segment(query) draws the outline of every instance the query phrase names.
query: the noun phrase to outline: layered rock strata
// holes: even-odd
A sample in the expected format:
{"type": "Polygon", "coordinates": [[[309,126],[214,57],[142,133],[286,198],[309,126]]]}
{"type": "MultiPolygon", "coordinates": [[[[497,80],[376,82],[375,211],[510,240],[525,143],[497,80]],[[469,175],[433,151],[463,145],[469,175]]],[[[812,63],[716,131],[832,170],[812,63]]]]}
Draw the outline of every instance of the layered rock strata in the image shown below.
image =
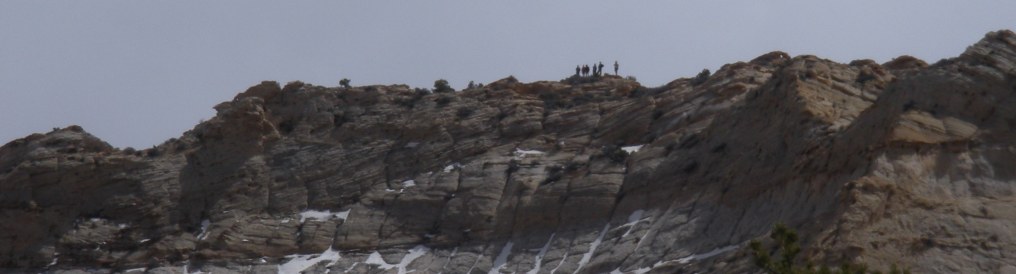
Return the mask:
{"type": "Polygon", "coordinates": [[[773,52],[747,62],[728,64],[706,79],[679,79],[655,89],[615,76],[521,83],[510,77],[479,88],[447,93],[432,93],[402,85],[331,88],[295,82],[284,85],[266,81],[215,107],[219,114],[179,137],[147,150],[116,149],[75,126],[18,139],[0,148],[0,266],[9,272],[246,273],[649,273],[749,271],[751,266],[743,246],[781,222],[801,230],[806,258],[820,263],[859,262],[883,270],[894,263],[917,272],[1016,272],[1016,237],[1008,228],[1016,226],[1014,181],[1016,98],[1016,33],[1001,31],[991,33],[958,57],[930,65],[907,55],[883,64],[864,59],[843,64],[815,57],[773,52]]]}

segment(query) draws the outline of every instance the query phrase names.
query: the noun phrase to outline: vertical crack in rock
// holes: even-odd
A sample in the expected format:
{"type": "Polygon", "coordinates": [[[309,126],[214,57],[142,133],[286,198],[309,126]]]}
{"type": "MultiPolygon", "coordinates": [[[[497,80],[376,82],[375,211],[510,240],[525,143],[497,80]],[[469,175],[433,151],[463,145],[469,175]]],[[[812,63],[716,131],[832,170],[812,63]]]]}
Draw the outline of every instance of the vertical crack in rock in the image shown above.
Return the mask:
{"type": "Polygon", "coordinates": [[[774,223],[784,223],[800,232],[803,258],[818,263],[863,263],[882,271],[895,264],[915,272],[998,273],[1016,272],[1016,256],[1004,256],[1016,243],[1008,228],[1013,226],[1016,142],[1016,34],[1008,30],[989,33],[957,57],[930,64],[906,55],[881,64],[861,59],[844,64],[813,56],[771,52],[747,62],[728,63],[712,74],[677,79],[659,87],[644,87],[636,81],[611,75],[523,83],[511,77],[461,91],[432,93],[401,85],[329,87],[300,83],[263,82],[216,106],[217,115],[177,137],[150,149],[114,148],[75,125],[14,140],[0,147],[0,272],[92,271],[201,272],[397,272],[720,273],[753,271],[750,259],[733,249],[749,240],[765,237],[774,223]],[[309,210],[329,211],[325,218],[295,220],[309,210]],[[345,221],[330,214],[351,209],[345,221]]]}

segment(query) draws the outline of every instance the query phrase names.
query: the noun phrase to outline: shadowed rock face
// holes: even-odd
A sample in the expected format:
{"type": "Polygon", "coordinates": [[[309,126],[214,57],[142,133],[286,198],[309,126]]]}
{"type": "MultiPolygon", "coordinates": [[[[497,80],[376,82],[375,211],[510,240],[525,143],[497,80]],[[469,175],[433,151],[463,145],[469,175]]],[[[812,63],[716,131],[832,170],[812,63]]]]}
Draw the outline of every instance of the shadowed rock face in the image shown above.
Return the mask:
{"type": "Polygon", "coordinates": [[[155,148],[139,151],[115,149],[75,126],[16,140],[0,148],[0,267],[7,272],[103,272],[324,273],[606,273],[736,272],[751,269],[743,243],[766,234],[777,221],[801,230],[807,258],[821,263],[862,262],[883,270],[896,263],[917,272],[1006,272],[1016,263],[1016,210],[1016,131],[1016,34],[1001,30],[989,34],[958,57],[930,65],[907,55],[881,65],[866,59],[843,64],[815,57],[773,52],[750,61],[726,65],[702,83],[682,78],[657,88],[646,88],[633,81],[614,77],[521,83],[510,77],[479,88],[450,93],[425,93],[401,85],[330,88],[294,82],[283,87],[266,81],[217,106],[218,116],[155,148]]]}

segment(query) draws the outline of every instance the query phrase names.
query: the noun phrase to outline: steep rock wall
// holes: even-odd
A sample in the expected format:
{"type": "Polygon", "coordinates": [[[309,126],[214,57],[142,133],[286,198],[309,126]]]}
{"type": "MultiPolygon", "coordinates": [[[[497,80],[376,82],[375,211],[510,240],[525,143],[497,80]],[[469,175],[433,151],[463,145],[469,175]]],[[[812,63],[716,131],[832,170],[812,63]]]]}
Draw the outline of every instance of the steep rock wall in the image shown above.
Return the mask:
{"type": "Polygon", "coordinates": [[[1006,272],[1013,239],[1010,235],[1013,173],[1007,168],[1013,159],[1010,96],[1016,89],[1016,35],[1008,31],[992,32],[960,56],[931,65],[907,56],[881,65],[867,59],[842,64],[812,56],[791,57],[779,51],[725,66],[705,80],[680,79],[658,88],[646,88],[633,81],[610,76],[521,83],[510,77],[483,87],[451,93],[428,93],[401,85],[331,88],[292,82],[283,87],[266,81],[217,106],[214,118],[157,147],[140,151],[115,149],[75,126],[16,140],[0,148],[0,266],[12,271],[177,273],[181,272],[436,273],[508,272],[545,273],[668,273],[684,271],[727,272],[751,269],[742,245],[781,221],[802,230],[807,258],[821,262],[861,261],[882,269],[896,263],[920,272],[1006,272]]]}

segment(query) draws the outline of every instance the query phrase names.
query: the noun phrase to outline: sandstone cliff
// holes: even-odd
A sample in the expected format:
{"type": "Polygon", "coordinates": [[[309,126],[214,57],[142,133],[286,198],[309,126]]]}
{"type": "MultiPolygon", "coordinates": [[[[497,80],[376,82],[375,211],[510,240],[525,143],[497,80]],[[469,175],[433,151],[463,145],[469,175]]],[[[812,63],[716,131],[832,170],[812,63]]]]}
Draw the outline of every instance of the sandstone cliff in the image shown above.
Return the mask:
{"type": "Polygon", "coordinates": [[[653,89],[619,77],[521,83],[510,77],[479,88],[450,93],[421,92],[402,85],[334,88],[298,83],[264,82],[215,107],[219,114],[178,137],[148,150],[118,150],[75,126],[19,139],[0,147],[0,268],[6,272],[255,273],[648,273],[752,271],[743,246],[781,221],[802,231],[806,257],[819,262],[862,262],[882,270],[895,263],[918,272],[1016,272],[1016,209],[1016,97],[1016,34],[1008,30],[990,33],[958,57],[930,65],[906,55],[882,65],[866,59],[843,64],[815,57],[772,52],[751,61],[727,64],[703,82],[683,78],[653,89]]]}

